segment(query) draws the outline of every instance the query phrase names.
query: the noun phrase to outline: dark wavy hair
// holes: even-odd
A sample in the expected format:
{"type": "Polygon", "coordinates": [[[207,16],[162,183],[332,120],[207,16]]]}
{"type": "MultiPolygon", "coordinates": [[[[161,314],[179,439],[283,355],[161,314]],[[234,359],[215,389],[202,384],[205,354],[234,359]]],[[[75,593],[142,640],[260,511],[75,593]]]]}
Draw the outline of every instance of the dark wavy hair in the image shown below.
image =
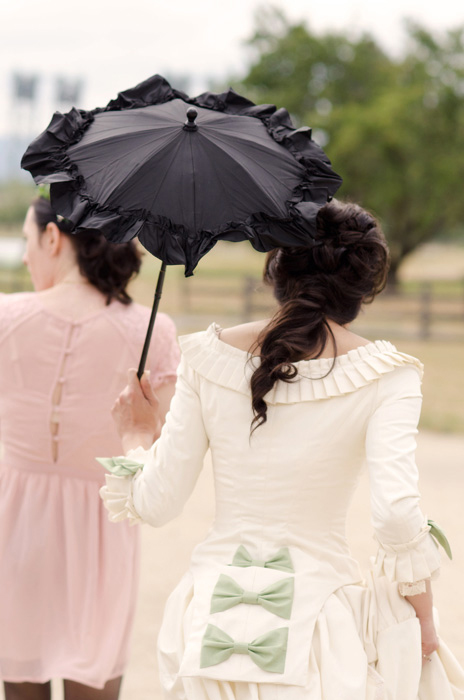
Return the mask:
{"type": "Polygon", "coordinates": [[[385,286],[389,263],[389,252],[384,236],[377,221],[372,215],[356,204],[333,200],[320,209],[317,220],[317,231],[314,245],[307,248],[277,248],[268,253],[264,270],[264,281],[272,287],[280,308],[258,338],[254,350],[260,353],[260,366],[253,372],[251,383],[253,418],[252,431],[267,421],[267,406],[264,398],[278,379],[289,383],[297,377],[297,369],[293,363],[304,359],[320,357],[331,335],[336,356],[336,343],[327,319],[341,325],[347,324],[356,318],[363,303],[369,303],[385,286]]]}
{"type": "Polygon", "coordinates": [[[57,216],[52,207],[49,200],[39,195],[31,204],[40,233],[45,231],[47,224],[51,222],[55,224],[63,234],[69,238],[75,251],[80,272],[85,278],[105,296],[108,306],[114,298],[124,304],[130,304],[132,300],[126,289],[129,282],[140,270],[141,262],[141,255],[134,242],[118,244],[108,242],[100,232],[90,230],[73,234],[70,222],[57,216]]]}

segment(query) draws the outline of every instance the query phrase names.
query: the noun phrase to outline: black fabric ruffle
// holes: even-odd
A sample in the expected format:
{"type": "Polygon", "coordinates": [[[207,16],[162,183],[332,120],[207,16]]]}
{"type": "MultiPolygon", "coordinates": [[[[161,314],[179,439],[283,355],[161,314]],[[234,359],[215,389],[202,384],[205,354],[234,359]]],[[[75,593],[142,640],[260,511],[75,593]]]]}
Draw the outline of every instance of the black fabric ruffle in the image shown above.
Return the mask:
{"type": "Polygon", "coordinates": [[[199,260],[220,240],[248,240],[255,249],[264,252],[280,246],[308,246],[315,235],[317,211],[334,195],[343,180],[332,170],[330,162],[324,152],[311,138],[311,129],[305,127],[295,130],[287,111],[270,104],[256,105],[231,89],[220,94],[207,92],[192,98],[174,88],[161,76],[155,75],[133,88],[122,92],[105,107],[87,111],[72,109],[67,114],[55,113],[47,129],[30,144],[21,161],[21,167],[29,171],[37,184],[50,183],[51,205],[57,213],[71,221],[75,230],[94,229],[101,231],[111,242],[125,242],[137,236],[147,250],[168,264],[184,264],[186,276],[191,275],[199,260]],[[286,203],[288,216],[283,219],[274,218],[260,212],[254,213],[243,221],[228,221],[214,230],[189,231],[165,217],[157,216],[145,209],[126,209],[104,206],[95,201],[87,190],[85,180],[68,154],[68,147],[79,142],[97,114],[104,112],[135,109],[154,104],[162,104],[179,98],[188,104],[229,114],[253,117],[261,120],[271,137],[285,148],[304,168],[301,180],[286,203]]]}

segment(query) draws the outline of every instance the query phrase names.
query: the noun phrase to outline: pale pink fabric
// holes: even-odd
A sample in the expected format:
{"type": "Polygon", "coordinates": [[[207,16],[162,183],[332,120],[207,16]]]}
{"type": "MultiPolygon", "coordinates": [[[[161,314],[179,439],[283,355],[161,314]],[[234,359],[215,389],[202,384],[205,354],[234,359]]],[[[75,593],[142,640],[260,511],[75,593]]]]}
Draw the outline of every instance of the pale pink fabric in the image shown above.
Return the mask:
{"type": "MultiPolygon", "coordinates": [[[[99,488],[104,482],[103,470],[94,457],[123,452],[110,415],[111,405],[126,382],[127,369],[138,364],[150,310],[136,304],[125,306],[117,302],[76,323],[47,311],[36,293],[0,295],[0,436],[3,452],[0,462],[0,679],[16,682],[43,682],[53,677],[65,678],[96,687],[121,674],[126,663],[138,581],[139,543],[138,527],[109,523],[99,496],[99,488]],[[57,457],[54,461],[50,420],[57,421],[57,457]],[[53,397],[57,382],[62,384],[61,400],[54,406],[53,397]]],[[[174,324],[165,314],[158,315],[148,362],[154,386],[174,378],[179,357],[174,324]]]]}

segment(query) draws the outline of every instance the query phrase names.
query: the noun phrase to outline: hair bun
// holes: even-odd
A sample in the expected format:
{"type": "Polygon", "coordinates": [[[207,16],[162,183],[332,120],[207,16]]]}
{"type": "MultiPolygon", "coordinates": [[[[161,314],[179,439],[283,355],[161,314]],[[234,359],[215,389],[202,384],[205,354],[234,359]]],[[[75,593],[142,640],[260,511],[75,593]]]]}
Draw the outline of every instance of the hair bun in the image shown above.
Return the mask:
{"type": "Polygon", "coordinates": [[[254,372],[251,379],[253,418],[253,429],[265,422],[267,409],[264,398],[277,380],[290,381],[295,377],[292,363],[322,353],[331,330],[327,318],[342,326],[354,320],[358,314],[362,304],[371,301],[385,286],[388,268],[388,249],[381,229],[373,216],[358,205],[332,200],[318,211],[316,241],[310,247],[275,249],[268,254],[264,271],[264,280],[271,285],[280,307],[271,322],[258,339],[261,357],[261,364],[254,372]]]}

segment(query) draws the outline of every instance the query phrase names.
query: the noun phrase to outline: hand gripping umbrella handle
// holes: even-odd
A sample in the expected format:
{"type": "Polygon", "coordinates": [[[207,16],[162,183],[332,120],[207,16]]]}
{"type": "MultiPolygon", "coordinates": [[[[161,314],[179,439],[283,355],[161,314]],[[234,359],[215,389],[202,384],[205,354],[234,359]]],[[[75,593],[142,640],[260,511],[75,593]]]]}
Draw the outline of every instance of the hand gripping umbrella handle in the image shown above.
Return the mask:
{"type": "Polygon", "coordinates": [[[162,261],[155,292],[153,305],[146,335],[137,374],[139,381],[142,376],[144,371],[152,334],[162,292],[166,269],[166,263],[162,261]]]}

